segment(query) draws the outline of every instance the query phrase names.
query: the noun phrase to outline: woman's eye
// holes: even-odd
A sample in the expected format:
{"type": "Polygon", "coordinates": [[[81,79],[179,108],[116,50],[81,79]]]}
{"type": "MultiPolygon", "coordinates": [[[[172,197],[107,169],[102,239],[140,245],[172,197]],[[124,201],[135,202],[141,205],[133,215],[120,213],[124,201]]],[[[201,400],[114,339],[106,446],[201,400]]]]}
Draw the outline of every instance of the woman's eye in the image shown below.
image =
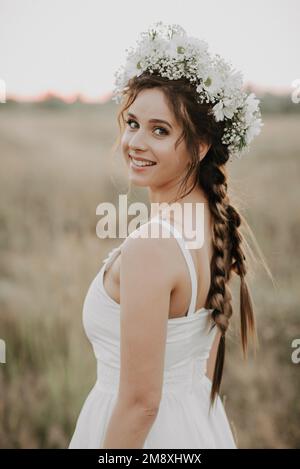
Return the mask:
{"type": "Polygon", "coordinates": [[[168,131],[165,129],[161,127],[156,127],[155,130],[162,130],[164,135],[168,135],[168,131]]]}
{"type": "MultiPolygon", "coordinates": [[[[168,135],[168,131],[165,128],[161,127],[155,127],[154,130],[160,130],[162,131],[164,135],[168,135]]],[[[134,127],[131,127],[131,123],[135,123],[137,122],[131,119],[127,119],[129,120],[126,120],[126,122],[131,129],[134,129],[134,127]]],[[[156,134],[160,136],[163,134],[156,134]]]]}
{"type": "Polygon", "coordinates": [[[129,126],[130,128],[130,124],[133,122],[136,122],[130,119],[127,120],[126,121],[126,122],[129,126]]]}

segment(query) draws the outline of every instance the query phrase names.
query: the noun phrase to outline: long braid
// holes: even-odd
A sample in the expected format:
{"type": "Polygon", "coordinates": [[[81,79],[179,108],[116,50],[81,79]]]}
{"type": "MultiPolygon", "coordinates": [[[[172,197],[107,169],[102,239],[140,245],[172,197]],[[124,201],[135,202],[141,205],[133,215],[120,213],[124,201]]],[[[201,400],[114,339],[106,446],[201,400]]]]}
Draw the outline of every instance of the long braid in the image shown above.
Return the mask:
{"type": "Polygon", "coordinates": [[[232,313],[232,295],[228,284],[233,272],[240,276],[240,307],[241,335],[243,351],[245,356],[247,345],[248,332],[255,333],[255,323],[251,297],[245,279],[247,268],[245,263],[246,259],[242,248],[243,236],[239,229],[242,219],[236,210],[230,203],[227,191],[227,176],[225,164],[228,158],[228,153],[219,148],[210,152],[209,158],[205,158],[199,165],[197,176],[199,185],[204,189],[208,197],[209,205],[213,220],[212,238],[213,252],[211,263],[211,285],[207,299],[206,306],[213,309],[212,317],[216,326],[220,329],[221,333],[212,383],[211,396],[211,405],[212,405],[220,388],[225,358],[225,336],[232,313]]]}
{"type": "Polygon", "coordinates": [[[236,210],[232,205],[229,205],[227,210],[229,219],[231,246],[231,256],[234,261],[231,266],[231,270],[240,276],[241,283],[240,284],[240,310],[241,332],[242,345],[244,357],[246,357],[246,354],[248,342],[248,330],[256,341],[256,327],[252,301],[251,297],[245,278],[247,272],[246,259],[242,246],[244,239],[238,228],[241,225],[242,219],[236,210]]]}
{"type": "Polygon", "coordinates": [[[231,303],[232,297],[228,284],[230,268],[230,243],[229,230],[228,209],[229,201],[227,193],[226,171],[225,164],[216,164],[210,164],[209,172],[211,177],[209,179],[207,172],[201,168],[199,174],[202,174],[201,181],[205,180],[205,188],[208,198],[210,209],[213,219],[212,241],[213,247],[213,254],[211,262],[211,285],[207,300],[209,307],[214,309],[212,316],[216,325],[217,325],[222,333],[218,349],[217,356],[212,385],[211,396],[211,402],[213,402],[219,390],[222,377],[225,358],[225,334],[228,328],[230,318],[232,315],[232,307],[231,303]]]}

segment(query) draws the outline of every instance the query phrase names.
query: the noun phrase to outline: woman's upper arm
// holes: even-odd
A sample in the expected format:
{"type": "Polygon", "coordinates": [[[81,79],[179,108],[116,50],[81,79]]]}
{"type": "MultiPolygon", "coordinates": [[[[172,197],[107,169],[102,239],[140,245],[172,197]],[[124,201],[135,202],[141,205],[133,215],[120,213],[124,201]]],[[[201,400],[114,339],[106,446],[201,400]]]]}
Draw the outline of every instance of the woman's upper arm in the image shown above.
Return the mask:
{"type": "Polygon", "coordinates": [[[132,240],[129,236],[122,248],[120,270],[120,302],[121,306],[120,325],[120,381],[118,398],[123,399],[130,405],[140,404],[149,409],[158,409],[163,383],[163,375],[170,297],[173,286],[170,271],[170,266],[167,260],[166,240],[150,238],[137,238],[132,240]]]}

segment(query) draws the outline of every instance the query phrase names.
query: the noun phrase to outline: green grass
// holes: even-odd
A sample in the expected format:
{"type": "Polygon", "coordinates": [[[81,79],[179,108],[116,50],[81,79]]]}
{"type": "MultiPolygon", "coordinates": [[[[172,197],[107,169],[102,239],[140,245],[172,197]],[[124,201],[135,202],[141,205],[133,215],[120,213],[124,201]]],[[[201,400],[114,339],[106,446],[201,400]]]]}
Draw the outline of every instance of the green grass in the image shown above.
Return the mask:
{"type": "MultiPolygon", "coordinates": [[[[98,219],[95,212],[98,204],[104,201],[117,201],[118,195],[127,193],[126,174],[119,158],[112,156],[111,149],[118,132],[115,116],[116,108],[114,104],[102,108],[66,109],[49,109],[16,106],[8,109],[1,107],[0,122],[1,186],[0,209],[0,337],[6,341],[7,363],[0,366],[0,448],[65,448],[69,443],[79,411],[88,392],[94,383],[96,371],[93,353],[82,327],[82,305],[88,286],[114,242],[97,238],[95,229],[98,219]]],[[[229,168],[231,187],[235,190],[233,196],[242,208],[257,238],[275,278],[277,289],[273,288],[270,280],[260,268],[251,279],[252,294],[256,308],[260,346],[256,359],[251,354],[247,363],[243,361],[238,337],[238,282],[234,284],[235,306],[231,330],[227,342],[227,354],[221,396],[225,398],[225,407],[241,447],[291,448],[300,445],[300,391],[299,366],[291,362],[292,340],[300,336],[299,313],[299,282],[300,234],[299,211],[300,188],[299,153],[299,118],[295,115],[264,116],[265,127],[245,159],[232,163],[229,168]]]]}

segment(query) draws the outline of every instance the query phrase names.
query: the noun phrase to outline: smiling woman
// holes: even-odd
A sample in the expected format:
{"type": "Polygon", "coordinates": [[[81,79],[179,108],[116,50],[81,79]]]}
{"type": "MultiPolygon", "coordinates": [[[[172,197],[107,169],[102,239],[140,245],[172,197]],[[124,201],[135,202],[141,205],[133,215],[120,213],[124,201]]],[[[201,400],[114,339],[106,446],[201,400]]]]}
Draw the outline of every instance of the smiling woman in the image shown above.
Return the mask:
{"type": "Polygon", "coordinates": [[[121,130],[120,144],[129,179],[134,185],[147,188],[151,203],[164,204],[171,210],[157,214],[128,236],[123,243],[111,252],[90,286],[84,303],[83,318],[86,333],[93,346],[97,362],[97,381],[84,403],[69,448],[236,448],[237,444],[219,395],[225,354],[225,336],[233,310],[229,282],[232,274],[238,275],[241,281],[240,298],[241,339],[245,354],[249,336],[255,337],[255,321],[250,294],[245,278],[248,269],[244,252],[244,240],[239,229],[242,218],[229,201],[225,166],[231,155],[248,144],[257,129],[257,104],[241,93],[239,76],[230,74],[207,56],[205,44],[194,38],[187,38],[178,25],[172,28],[163,43],[151,29],[140,54],[154,45],[155,52],[164,51],[160,60],[166,61],[165,50],[170,44],[170,57],[164,69],[159,62],[155,74],[153,68],[141,70],[142,59],[137,64],[128,64],[129,70],[140,70],[131,79],[126,72],[125,99],[118,117],[121,130]],[[199,203],[204,205],[204,241],[200,248],[188,249],[182,231],[181,221],[172,213],[174,201],[181,207],[191,206],[190,221],[195,226],[195,208],[199,203]],[[195,71],[195,60],[191,61],[191,74],[180,76],[183,51],[186,55],[185,73],[193,54],[204,64],[210,63],[214,71],[210,67],[199,79],[195,71]],[[148,236],[156,224],[162,229],[162,237],[148,236]],[[197,92],[205,94],[206,100],[199,102],[197,92]],[[171,75],[161,74],[171,64],[171,75]],[[231,98],[222,95],[227,89],[231,98]],[[166,238],[164,232],[173,235],[166,238]]]}

